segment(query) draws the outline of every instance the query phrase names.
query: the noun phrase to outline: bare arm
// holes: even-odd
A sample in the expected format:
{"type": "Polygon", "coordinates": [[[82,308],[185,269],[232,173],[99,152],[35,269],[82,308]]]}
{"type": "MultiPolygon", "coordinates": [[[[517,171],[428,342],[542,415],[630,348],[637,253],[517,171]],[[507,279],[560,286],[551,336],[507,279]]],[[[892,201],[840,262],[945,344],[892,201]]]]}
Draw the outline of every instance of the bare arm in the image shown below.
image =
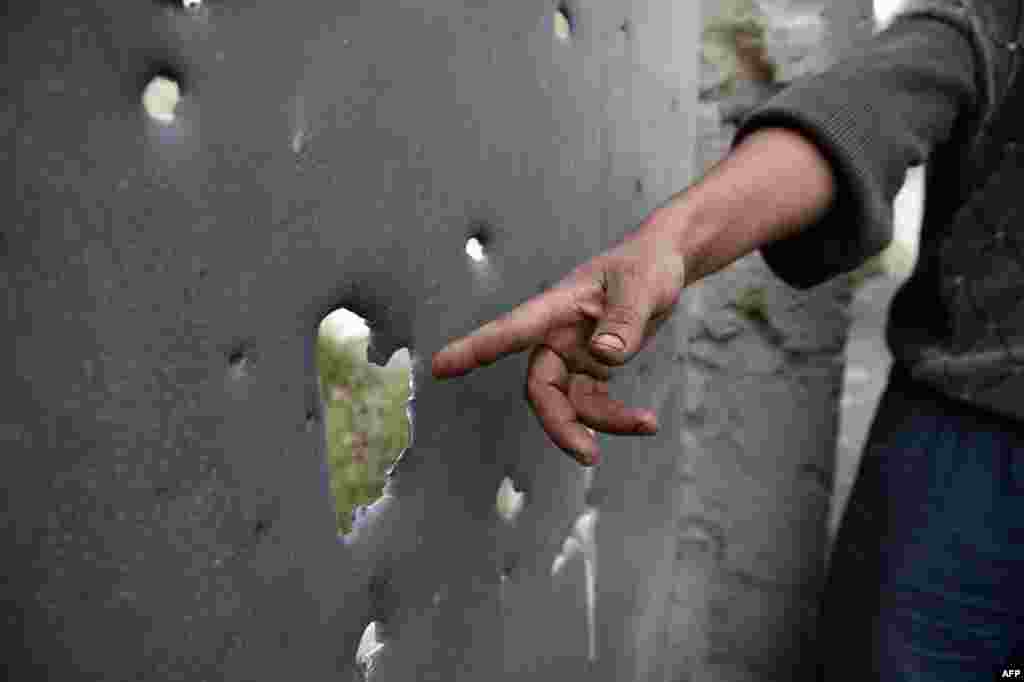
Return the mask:
{"type": "Polygon", "coordinates": [[[836,183],[829,164],[813,144],[798,133],[782,128],[766,128],[753,133],[696,184],[672,197],[647,218],[652,229],[666,229],[673,234],[677,252],[684,258],[686,286],[717,271],[766,244],[794,234],[821,217],[833,201],[836,183]]]}
{"type": "Polygon", "coordinates": [[[807,288],[849,270],[880,250],[891,237],[891,204],[908,166],[922,161],[933,147],[947,140],[958,113],[973,110],[977,99],[974,31],[961,14],[950,9],[938,17],[925,13],[901,19],[872,42],[872,48],[821,75],[801,80],[746,118],[735,139],[732,152],[702,180],[670,198],[614,247],[577,267],[558,284],[438,351],[432,359],[432,374],[439,379],[458,377],[513,353],[531,350],[525,397],[554,444],[584,465],[595,463],[600,448],[591,431],[619,434],[652,434],[658,430],[654,412],[627,406],[609,396],[608,383],[613,369],[632,359],[670,318],[685,287],[759,248],[774,273],[792,286],[807,288]]]}

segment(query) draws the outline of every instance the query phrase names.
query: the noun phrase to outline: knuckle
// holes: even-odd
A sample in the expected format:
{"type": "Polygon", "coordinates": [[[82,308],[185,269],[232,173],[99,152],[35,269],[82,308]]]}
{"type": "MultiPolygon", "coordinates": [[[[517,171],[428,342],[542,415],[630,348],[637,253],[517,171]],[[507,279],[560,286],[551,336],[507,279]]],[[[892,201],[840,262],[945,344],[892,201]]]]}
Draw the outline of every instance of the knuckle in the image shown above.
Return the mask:
{"type": "Polygon", "coordinates": [[[610,306],[606,312],[605,320],[616,324],[628,326],[638,324],[641,320],[641,313],[637,309],[627,306],[610,306]]]}

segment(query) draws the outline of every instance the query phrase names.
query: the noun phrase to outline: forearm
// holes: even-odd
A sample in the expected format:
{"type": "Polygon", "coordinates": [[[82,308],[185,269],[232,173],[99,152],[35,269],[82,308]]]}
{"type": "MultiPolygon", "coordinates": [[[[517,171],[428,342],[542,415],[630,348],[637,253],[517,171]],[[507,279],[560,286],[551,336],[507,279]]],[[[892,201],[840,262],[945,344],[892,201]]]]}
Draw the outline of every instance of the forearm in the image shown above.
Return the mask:
{"type": "Polygon", "coordinates": [[[717,271],[766,244],[795,234],[822,216],[832,203],[836,191],[832,168],[814,145],[798,133],[782,128],[767,128],[753,133],[699,182],[674,196],[653,212],[646,222],[653,229],[664,229],[670,233],[677,251],[685,263],[687,286],[717,271]]]}
{"type": "Polygon", "coordinates": [[[865,47],[823,73],[798,80],[746,117],[733,139],[733,153],[704,180],[671,201],[680,253],[686,256],[692,282],[757,249],[773,272],[793,287],[805,289],[852,270],[883,249],[892,239],[892,202],[909,167],[924,162],[936,147],[952,140],[955,120],[984,120],[990,109],[979,85],[991,69],[984,49],[974,43],[985,40],[959,13],[915,10],[875,37],[865,47]],[[833,187],[823,195],[819,169],[826,158],[833,187]],[[772,136],[749,146],[755,135],[770,131],[772,136]],[[803,137],[790,138],[799,144],[785,142],[783,129],[803,137]]]}
{"type": "Polygon", "coordinates": [[[808,288],[855,268],[887,245],[892,237],[892,202],[908,167],[923,162],[935,147],[950,140],[956,118],[969,113],[984,121],[990,105],[981,76],[993,70],[983,43],[986,39],[949,1],[947,9],[915,10],[903,16],[863,48],[820,75],[799,79],[745,118],[734,138],[733,151],[701,181],[671,198],[650,216],[648,222],[666,226],[687,268],[687,285],[719,270],[754,250],[760,250],[769,268],[793,287],[808,288]]]}

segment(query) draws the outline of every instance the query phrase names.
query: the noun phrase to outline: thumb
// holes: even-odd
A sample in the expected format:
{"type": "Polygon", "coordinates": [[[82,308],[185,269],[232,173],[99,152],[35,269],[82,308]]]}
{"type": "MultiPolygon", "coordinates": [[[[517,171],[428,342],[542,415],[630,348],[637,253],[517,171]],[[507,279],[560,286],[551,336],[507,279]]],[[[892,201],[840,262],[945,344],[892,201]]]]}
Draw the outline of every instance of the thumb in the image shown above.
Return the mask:
{"type": "Polygon", "coordinates": [[[604,313],[597,325],[591,339],[591,347],[597,356],[611,364],[619,365],[625,362],[640,350],[646,324],[653,306],[648,293],[639,278],[625,274],[619,269],[610,269],[605,272],[604,281],[605,298],[604,313]]]}

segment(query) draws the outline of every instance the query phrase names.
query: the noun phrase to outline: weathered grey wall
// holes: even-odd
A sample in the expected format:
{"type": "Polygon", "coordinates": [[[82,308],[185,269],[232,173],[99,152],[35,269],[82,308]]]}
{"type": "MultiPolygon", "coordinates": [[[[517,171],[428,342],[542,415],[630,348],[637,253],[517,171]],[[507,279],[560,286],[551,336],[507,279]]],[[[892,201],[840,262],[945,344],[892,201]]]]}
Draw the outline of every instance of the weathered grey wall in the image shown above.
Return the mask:
{"type": "MultiPolygon", "coordinates": [[[[816,613],[824,573],[828,515],[832,492],[850,289],[843,277],[806,292],[794,291],[773,275],[757,252],[689,288],[683,297],[691,323],[685,370],[686,399],[682,437],[688,482],[678,514],[678,580],[673,600],[671,637],[677,650],[675,679],[767,681],[812,679],[815,653],[816,613]]],[[[800,1],[759,2],[767,20],[766,51],[778,65],[782,81],[819,71],[871,34],[871,4],[863,0],[800,1]]],[[[721,125],[719,98],[698,102],[698,168],[707,169],[726,152],[735,128],[721,125]]],[[[703,64],[701,92],[714,93],[718,73],[703,64]]],[[[719,0],[703,0],[702,10],[705,21],[719,13],[719,0]]],[[[740,86],[737,96],[741,101],[757,89],[740,86]]]]}
{"type": "Polygon", "coordinates": [[[0,358],[4,566],[4,655],[9,680],[331,680],[354,675],[355,646],[368,622],[379,620],[382,640],[370,680],[664,680],[677,667],[678,647],[669,647],[678,509],[692,496],[688,457],[681,457],[683,314],[612,382],[617,397],[658,411],[661,433],[649,439],[603,437],[604,460],[588,490],[581,470],[548,441],[522,399],[526,353],[454,382],[434,383],[424,363],[441,345],[510,309],[609,246],[692,178],[698,6],[670,0],[569,3],[574,31],[568,42],[554,37],[552,0],[238,3],[209,0],[189,10],[177,2],[123,1],[80,6],[52,1],[4,4],[1,126],[7,178],[0,190],[0,358]],[[340,542],[326,485],[323,416],[312,353],[319,322],[341,305],[369,320],[373,361],[383,364],[397,348],[410,347],[414,362],[414,436],[383,496],[340,542]],[[139,102],[143,87],[158,73],[180,82],[182,99],[169,126],[148,118],[139,102]],[[576,519],[590,506],[596,540],[552,577],[552,563],[576,519]],[[529,495],[524,510],[512,527],[494,514],[495,490],[506,473],[529,495]],[[585,566],[597,567],[593,651],[588,636],[585,566]],[[470,263],[463,244],[478,234],[488,261],[470,263]]]}

